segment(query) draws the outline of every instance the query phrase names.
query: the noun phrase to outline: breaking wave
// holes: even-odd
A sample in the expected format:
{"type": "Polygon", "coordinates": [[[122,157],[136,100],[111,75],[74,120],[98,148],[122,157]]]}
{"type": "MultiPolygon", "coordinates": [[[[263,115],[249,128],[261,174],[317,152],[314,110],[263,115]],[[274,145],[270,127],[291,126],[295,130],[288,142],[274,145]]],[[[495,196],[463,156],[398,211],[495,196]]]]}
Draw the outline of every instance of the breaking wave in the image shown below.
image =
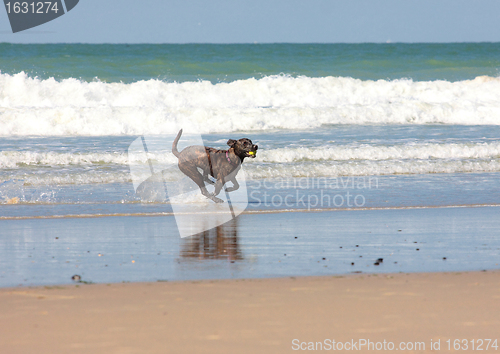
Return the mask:
{"type": "Polygon", "coordinates": [[[151,80],[128,83],[85,82],[74,78],[61,80],[32,78],[23,72],[15,75],[0,74],[0,136],[83,136],[171,134],[182,128],[187,132],[207,134],[216,132],[257,131],[282,129],[299,130],[310,129],[332,124],[425,124],[500,125],[500,78],[482,76],[472,80],[454,82],[442,81],[415,82],[409,79],[366,81],[346,77],[296,78],[284,75],[214,84],[207,81],[176,83],[151,80]]]}

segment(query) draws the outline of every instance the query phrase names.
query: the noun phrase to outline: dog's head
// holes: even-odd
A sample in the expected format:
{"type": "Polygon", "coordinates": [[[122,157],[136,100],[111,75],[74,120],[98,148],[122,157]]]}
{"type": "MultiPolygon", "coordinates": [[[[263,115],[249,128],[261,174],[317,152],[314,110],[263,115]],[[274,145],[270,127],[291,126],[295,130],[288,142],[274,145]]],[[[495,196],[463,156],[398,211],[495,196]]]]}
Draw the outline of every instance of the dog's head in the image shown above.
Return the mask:
{"type": "Polygon", "coordinates": [[[255,158],[258,147],[258,146],[253,144],[251,140],[247,138],[243,138],[238,140],[229,139],[227,143],[227,145],[234,149],[234,153],[238,156],[243,160],[246,156],[247,157],[255,158]]]}

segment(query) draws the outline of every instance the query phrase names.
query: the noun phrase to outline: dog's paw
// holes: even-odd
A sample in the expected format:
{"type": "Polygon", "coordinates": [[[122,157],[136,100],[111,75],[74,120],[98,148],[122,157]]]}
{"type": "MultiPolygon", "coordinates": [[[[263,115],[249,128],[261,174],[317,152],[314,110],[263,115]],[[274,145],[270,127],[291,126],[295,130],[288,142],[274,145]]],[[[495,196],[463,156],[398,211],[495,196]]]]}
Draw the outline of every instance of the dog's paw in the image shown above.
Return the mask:
{"type": "Polygon", "coordinates": [[[229,187],[224,190],[227,192],[232,192],[238,189],[238,188],[233,187],[229,187]]]}
{"type": "Polygon", "coordinates": [[[217,197],[213,194],[210,194],[205,196],[210,199],[216,203],[221,203],[225,202],[221,199],[217,197]]]}

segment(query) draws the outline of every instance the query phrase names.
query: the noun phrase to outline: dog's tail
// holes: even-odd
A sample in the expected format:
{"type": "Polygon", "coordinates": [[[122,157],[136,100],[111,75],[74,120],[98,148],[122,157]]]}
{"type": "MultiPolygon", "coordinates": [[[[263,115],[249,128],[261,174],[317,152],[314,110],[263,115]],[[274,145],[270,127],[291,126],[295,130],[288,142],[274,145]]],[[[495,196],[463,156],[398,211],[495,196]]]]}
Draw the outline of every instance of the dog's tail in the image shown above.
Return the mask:
{"type": "Polygon", "coordinates": [[[181,129],[178,133],[176,137],[173,142],[172,147],[172,152],[178,159],[179,157],[179,151],[177,149],[177,145],[180,138],[182,134],[183,130],[181,129]]]}

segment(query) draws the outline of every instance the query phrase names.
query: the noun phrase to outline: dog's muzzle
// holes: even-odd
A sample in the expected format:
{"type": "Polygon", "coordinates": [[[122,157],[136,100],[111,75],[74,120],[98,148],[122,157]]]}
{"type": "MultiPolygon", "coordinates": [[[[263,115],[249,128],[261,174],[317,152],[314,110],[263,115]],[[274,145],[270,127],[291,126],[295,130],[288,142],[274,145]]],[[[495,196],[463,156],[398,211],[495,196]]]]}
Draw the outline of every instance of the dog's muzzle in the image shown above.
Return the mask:
{"type": "Polygon", "coordinates": [[[256,154],[258,147],[257,145],[254,145],[253,148],[255,150],[251,151],[250,151],[247,153],[249,157],[255,158],[256,156],[256,154]]]}

